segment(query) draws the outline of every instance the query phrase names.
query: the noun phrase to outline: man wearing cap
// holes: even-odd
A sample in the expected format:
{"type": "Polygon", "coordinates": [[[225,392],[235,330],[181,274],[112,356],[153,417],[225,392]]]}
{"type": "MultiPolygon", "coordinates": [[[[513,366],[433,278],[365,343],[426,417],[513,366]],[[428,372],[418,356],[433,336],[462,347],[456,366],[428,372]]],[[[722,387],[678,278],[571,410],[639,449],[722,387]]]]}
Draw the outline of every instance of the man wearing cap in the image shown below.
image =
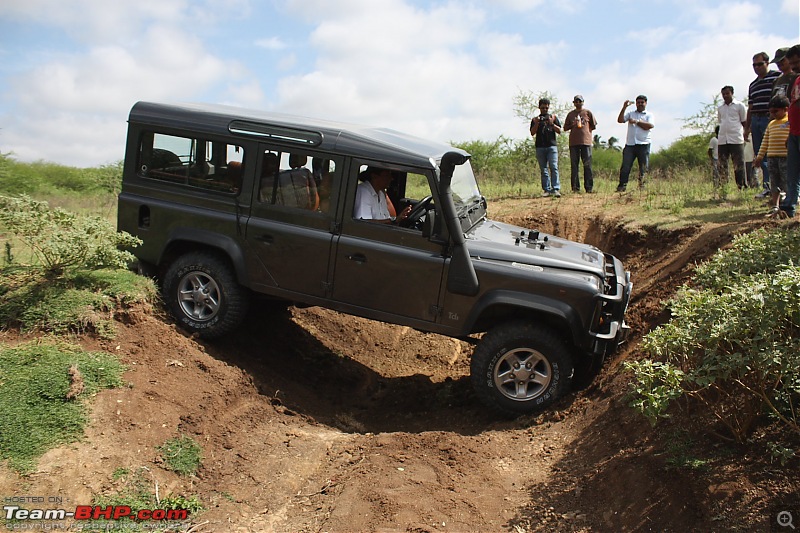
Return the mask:
{"type": "MultiPolygon", "coordinates": [[[[753,61],[752,65],[757,77],[749,86],[747,113],[744,128],[744,137],[745,141],[752,134],[753,153],[758,153],[767,127],[770,121],[769,114],[769,104],[775,80],[780,76],[780,72],[775,70],[769,70],[768,66],[770,62],[769,57],[765,52],[759,52],[753,56],[753,61]]],[[[767,198],[770,194],[769,176],[767,162],[763,160],[760,166],[762,174],[762,181],[763,189],[761,193],[757,194],[755,198],[767,198]]]]}
{"type": "Polygon", "coordinates": [[[579,160],[583,160],[584,176],[584,186],[587,193],[593,193],[592,153],[593,137],[593,132],[596,128],[597,123],[592,112],[583,107],[584,99],[582,95],[575,95],[573,102],[575,108],[566,115],[564,126],[564,130],[569,131],[569,140],[571,171],[571,183],[573,192],[580,192],[579,166],[579,160]]]}
{"type": "Polygon", "coordinates": [[[635,100],[636,110],[626,112],[626,110],[633,102],[625,100],[618,116],[618,123],[628,123],[627,131],[626,144],[623,150],[623,159],[620,171],[617,192],[625,192],[634,160],[638,160],[639,172],[639,187],[644,188],[644,176],[649,166],[650,140],[650,131],[654,126],[653,116],[650,112],[646,111],[647,99],[646,95],[638,95],[635,100]]]}
{"type": "Polygon", "coordinates": [[[773,61],[776,65],[781,73],[775,80],[771,95],[771,99],[777,96],[788,96],[790,88],[797,74],[793,70],[788,55],[789,47],[777,49],[773,61]]]}

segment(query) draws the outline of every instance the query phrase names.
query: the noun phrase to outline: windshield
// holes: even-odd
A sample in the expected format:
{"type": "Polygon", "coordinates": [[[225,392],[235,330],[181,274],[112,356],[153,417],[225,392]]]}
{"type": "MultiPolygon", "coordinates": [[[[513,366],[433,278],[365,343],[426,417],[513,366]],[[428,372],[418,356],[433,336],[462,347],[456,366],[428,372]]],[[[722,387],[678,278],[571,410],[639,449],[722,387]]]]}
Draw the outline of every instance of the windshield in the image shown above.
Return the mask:
{"type": "Polygon", "coordinates": [[[477,200],[481,200],[481,194],[479,190],[469,159],[464,164],[456,166],[451,183],[451,188],[453,195],[453,199],[457,210],[461,207],[472,204],[477,200]]]}

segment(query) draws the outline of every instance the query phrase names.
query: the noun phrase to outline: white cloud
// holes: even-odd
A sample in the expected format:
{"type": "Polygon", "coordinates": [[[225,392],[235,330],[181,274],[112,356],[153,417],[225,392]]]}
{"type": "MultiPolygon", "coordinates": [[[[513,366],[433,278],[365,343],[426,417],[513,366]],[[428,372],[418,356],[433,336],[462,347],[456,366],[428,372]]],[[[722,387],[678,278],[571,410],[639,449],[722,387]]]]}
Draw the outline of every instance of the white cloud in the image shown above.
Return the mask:
{"type": "Polygon", "coordinates": [[[796,0],[783,0],[781,8],[782,11],[787,13],[796,15],[800,14],[800,3],[796,0]]]}
{"type": "MultiPolygon", "coordinates": [[[[742,3],[736,3],[730,2],[719,5],[714,5],[710,7],[703,7],[697,6],[694,10],[699,24],[713,30],[720,30],[724,32],[728,32],[752,30],[754,26],[753,20],[759,20],[762,16],[763,9],[760,5],[746,2],[742,3]]],[[[724,45],[728,45],[727,41],[724,45]]]]}
{"type": "Polygon", "coordinates": [[[264,48],[268,50],[275,51],[279,51],[285,49],[287,46],[283,40],[278,37],[270,37],[256,40],[255,44],[259,47],[264,48]]]}
{"type": "MultiPolygon", "coordinates": [[[[57,34],[59,50],[43,37],[34,42],[3,42],[1,53],[4,61],[0,70],[0,114],[0,151],[14,150],[20,157],[53,159],[70,164],[91,164],[121,158],[127,112],[134,101],[146,99],[217,102],[389,127],[440,140],[495,139],[499,136],[527,138],[527,124],[513,115],[513,97],[518,93],[548,91],[564,104],[581,92],[600,121],[600,136],[624,137],[624,126],[615,123],[621,101],[644,92],[658,121],[653,140],[657,148],[680,136],[681,117],[689,115],[727,83],[735,86],[741,98],[754,75],[749,60],[759,50],[770,52],[788,44],[785,27],[753,23],[776,14],[751,1],[725,4],[708,0],[653,0],[638,20],[642,29],[626,24],[644,7],[631,0],[616,0],[601,7],[585,0],[572,0],[546,6],[541,0],[445,0],[439,4],[405,0],[288,0],[268,3],[251,0],[122,0],[115,2],[103,0],[0,2],[0,20],[22,22],[29,32],[19,32],[19,40],[37,32],[57,34]],[[579,41],[562,31],[576,20],[576,11],[591,40],[579,41]]],[[[783,12],[797,12],[796,2],[782,2],[783,12]]]]}

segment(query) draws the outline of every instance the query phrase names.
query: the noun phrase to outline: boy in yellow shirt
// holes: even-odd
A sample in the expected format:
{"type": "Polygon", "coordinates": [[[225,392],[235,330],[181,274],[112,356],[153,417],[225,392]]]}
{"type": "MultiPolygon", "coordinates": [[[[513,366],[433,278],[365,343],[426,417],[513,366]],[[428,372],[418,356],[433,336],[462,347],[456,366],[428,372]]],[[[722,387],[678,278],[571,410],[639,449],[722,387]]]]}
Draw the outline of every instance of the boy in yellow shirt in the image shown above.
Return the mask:
{"type": "Polygon", "coordinates": [[[754,168],[759,166],[766,155],[770,181],[770,202],[771,208],[767,216],[776,217],[780,212],[779,208],[780,194],[787,191],[787,149],[786,144],[789,133],[787,110],[789,106],[788,97],[779,95],[772,98],[769,104],[769,111],[771,120],[766,129],[759,152],[753,161],[754,168]]]}

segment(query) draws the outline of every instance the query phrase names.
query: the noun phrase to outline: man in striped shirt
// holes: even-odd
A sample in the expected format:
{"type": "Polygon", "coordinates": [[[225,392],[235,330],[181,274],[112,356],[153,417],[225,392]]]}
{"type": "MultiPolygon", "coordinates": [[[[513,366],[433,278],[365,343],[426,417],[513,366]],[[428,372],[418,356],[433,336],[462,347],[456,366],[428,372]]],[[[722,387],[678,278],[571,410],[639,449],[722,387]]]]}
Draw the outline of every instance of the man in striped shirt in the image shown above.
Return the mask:
{"type": "Polygon", "coordinates": [[[770,175],[771,196],[770,198],[772,207],[768,216],[779,216],[779,206],[780,194],[787,191],[787,141],[789,134],[789,127],[787,113],[789,105],[789,99],[785,96],[780,95],[772,98],[769,105],[769,112],[772,119],[767,128],[760,149],[753,162],[754,167],[758,165],[767,158],[770,175]]]}
{"type": "MultiPolygon", "coordinates": [[[[753,56],[753,61],[752,65],[757,77],[749,86],[747,115],[744,128],[744,136],[745,140],[752,134],[752,141],[754,153],[758,153],[767,127],[770,121],[769,112],[769,105],[773,86],[776,79],[780,76],[780,72],[775,70],[769,70],[769,56],[764,52],[759,52],[753,56]]],[[[770,193],[769,173],[767,162],[763,161],[761,165],[763,191],[755,198],[766,198],[770,193]]],[[[754,169],[759,167],[754,164],[754,169]]]]}

